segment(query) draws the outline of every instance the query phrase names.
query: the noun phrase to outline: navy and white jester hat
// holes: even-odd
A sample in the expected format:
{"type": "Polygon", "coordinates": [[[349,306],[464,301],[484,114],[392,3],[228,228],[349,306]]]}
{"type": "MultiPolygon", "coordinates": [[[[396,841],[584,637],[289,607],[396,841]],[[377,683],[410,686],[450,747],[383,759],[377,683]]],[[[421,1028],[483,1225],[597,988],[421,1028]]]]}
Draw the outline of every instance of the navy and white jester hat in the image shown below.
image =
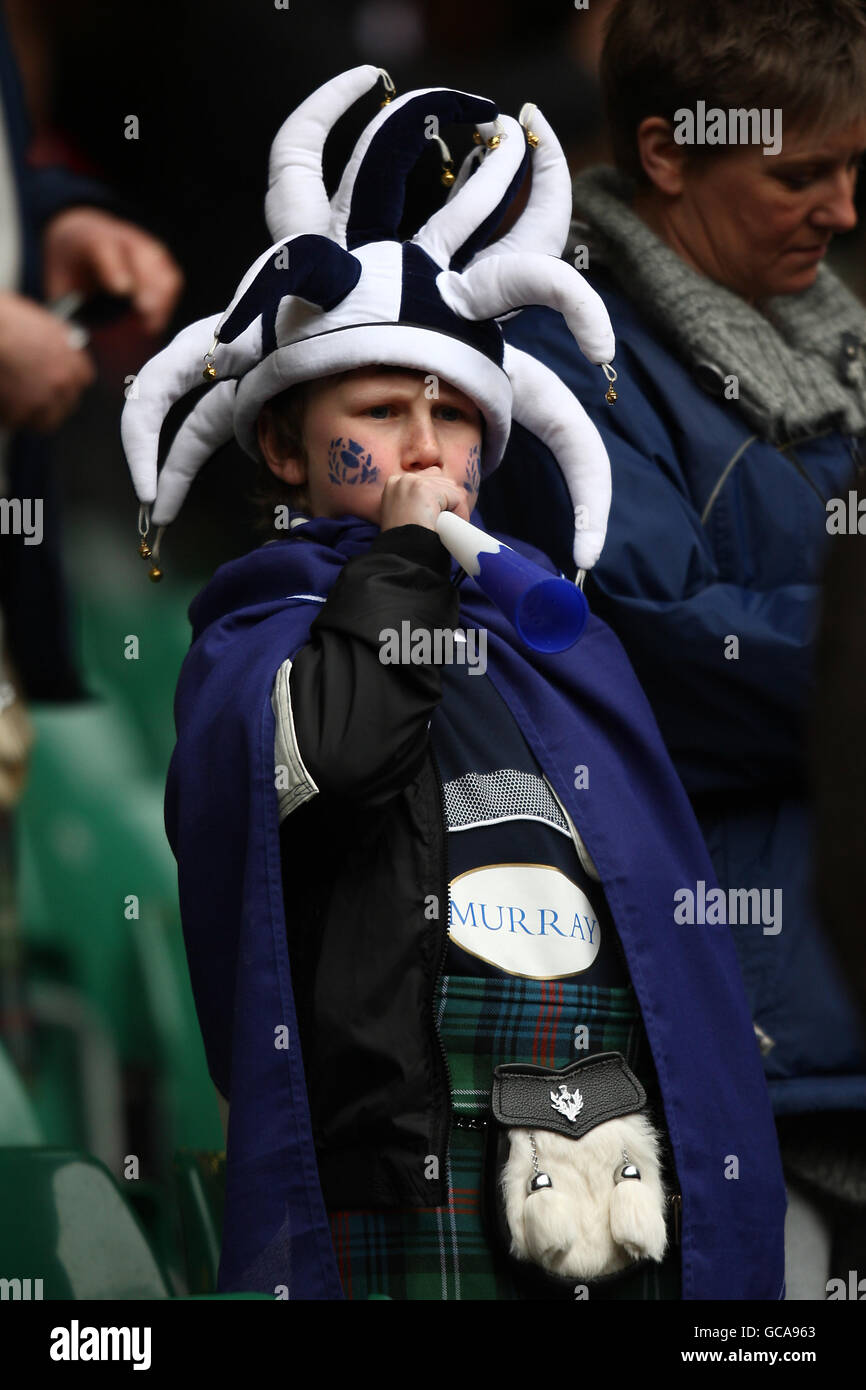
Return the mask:
{"type": "Polygon", "coordinates": [[[570,390],[536,358],[505,343],[497,320],[529,304],[559,309],[587,358],[613,378],[614,335],[604,304],[573,267],[560,259],[572,215],[570,178],[561,145],[539,110],[525,105],[519,121],[501,114],[487,98],[445,88],[420,89],[392,99],[393,85],[385,70],[364,64],[331,79],[304,101],[281,127],[272,145],[265,215],[274,242],[249,268],[226,311],[192,323],[141,369],[122,413],[122,440],[140,506],[139,531],[145,538],[151,524],[158,528],[154,558],[165,526],[174,520],[199,468],[233,433],[247,453],[258,460],[257,420],[263,404],[292,384],[376,363],[438,374],[472,398],[485,418],[482,477],[500,464],[513,418],[548,444],[563,472],[576,514],[574,556],[578,571],[592,568],[604,544],[611,490],[609,462],[601,437],[570,390]],[[395,240],[403,211],[406,178],[438,123],[473,122],[479,144],[467,155],[444,203],[408,241],[395,240]],[[334,196],[329,201],[322,177],[322,148],[332,126],[381,76],[387,99],[359,137],[334,196]],[[169,409],[203,379],[214,382],[182,423],[157,475],[159,433],[169,409]],[[487,246],[532,160],[531,191],[526,207],[507,234],[487,246]]]}

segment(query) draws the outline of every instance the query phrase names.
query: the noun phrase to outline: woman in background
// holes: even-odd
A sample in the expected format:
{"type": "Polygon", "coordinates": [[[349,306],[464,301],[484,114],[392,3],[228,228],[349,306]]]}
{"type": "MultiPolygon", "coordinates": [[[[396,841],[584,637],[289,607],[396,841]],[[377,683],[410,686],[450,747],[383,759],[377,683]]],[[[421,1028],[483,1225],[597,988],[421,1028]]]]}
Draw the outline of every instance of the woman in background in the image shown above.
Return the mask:
{"type": "MultiPolygon", "coordinates": [[[[721,0],[696,7],[687,0],[620,0],[609,26],[602,59],[602,79],[617,167],[591,170],[574,180],[576,222],[568,254],[605,299],[617,335],[617,404],[599,403],[592,374],[556,312],[529,309],[505,327],[508,339],[551,365],[586,405],[603,435],[613,470],[613,507],[605,550],[593,574],[590,602],[623,639],[701,822],[723,889],[764,891],[726,899],[777,1120],[789,1189],[787,1297],[824,1299],[829,1275],[862,1260],[866,1181],[866,1058],[860,1024],[817,924],[805,748],[818,592],[828,536],[845,524],[840,503],[857,484],[866,418],[866,314],[822,260],[833,235],[853,229],[856,170],[866,143],[866,21],[856,0],[721,0]]],[[[530,501],[506,461],[480,495],[485,523],[542,544],[570,574],[572,512],[556,471],[537,444],[539,487],[530,501]]]]}

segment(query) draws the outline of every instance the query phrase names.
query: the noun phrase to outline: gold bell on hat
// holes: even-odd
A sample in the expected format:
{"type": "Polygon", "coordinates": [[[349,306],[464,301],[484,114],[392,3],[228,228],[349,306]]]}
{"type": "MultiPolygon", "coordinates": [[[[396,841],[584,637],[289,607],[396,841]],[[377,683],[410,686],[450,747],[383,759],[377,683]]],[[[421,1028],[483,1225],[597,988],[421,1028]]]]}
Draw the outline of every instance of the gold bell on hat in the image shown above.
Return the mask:
{"type": "Polygon", "coordinates": [[[214,364],[214,354],[219,344],[219,339],[215,334],[210,350],[204,354],[204,360],[205,365],[202,374],[203,379],[208,382],[212,382],[216,377],[216,370],[214,364]]]}
{"type": "Polygon", "coordinates": [[[441,183],[447,187],[451,187],[455,181],[455,175],[453,171],[453,163],[449,148],[443,139],[439,135],[434,136],[439,146],[442,163],[440,178],[441,183]]]}
{"type": "Polygon", "coordinates": [[[378,72],[382,79],[386,94],[384,98],[380,103],[380,110],[390,104],[396,94],[395,84],[386,70],[379,67],[378,72]]]}
{"type": "Polygon", "coordinates": [[[163,573],[158,563],[158,556],[162,534],[164,527],[158,527],[153,548],[148,544],[147,538],[150,528],[149,509],[143,505],[139,510],[139,519],[138,526],[140,538],[138,552],[142,559],[151,559],[151,566],[149,570],[149,578],[154,582],[158,582],[163,577],[163,573]]]}
{"type": "Polygon", "coordinates": [[[138,528],[140,539],[138,550],[139,555],[143,559],[149,559],[151,556],[151,549],[147,541],[147,537],[150,527],[149,513],[148,508],[143,505],[139,508],[138,523],[138,528]]]}
{"type": "Polygon", "coordinates": [[[532,130],[530,125],[531,119],[537,108],[533,103],[525,103],[520,112],[519,117],[519,123],[524,129],[526,141],[531,148],[536,148],[539,144],[539,136],[532,130]]]}
{"type": "Polygon", "coordinates": [[[607,363],[602,363],[602,368],[608,381],[608,388],[605,394],[605,400],[612,405],[618,398],[616,390],[614,388],[613,383],[617,378],[617,372],[607,363]]]}

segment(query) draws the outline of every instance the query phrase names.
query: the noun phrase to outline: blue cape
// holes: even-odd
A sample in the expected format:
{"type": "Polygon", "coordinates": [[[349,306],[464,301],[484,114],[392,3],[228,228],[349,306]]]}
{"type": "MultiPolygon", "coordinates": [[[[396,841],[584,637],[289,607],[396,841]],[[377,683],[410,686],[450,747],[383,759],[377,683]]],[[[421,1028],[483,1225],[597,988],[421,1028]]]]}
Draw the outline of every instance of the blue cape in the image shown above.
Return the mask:
{"type": "MultiPolygon", "coordinates": [[[[286,1285],[290,1298],[331,1299],[342,1295],[316,1163],[292,991],[282,891],[271,690],[278,667],[307,643],[309,627],[346,560],[366,550],[379,530],[355,517],[314,519],[287,537],[222,566],[190,607],[194,640],[181,671],[175,702],[177,736],[166,791],[166,827],[178,863],[181,910],[192,981],[211,1077],[231,1103],[220,1290],[267,1290],[286,1285]],[[289,1048],[275,1047],[275,1028],[288,1028],[289,1048]]],[[[487,628],[487,673],[511,710],[544,772],[580,830],[601,877],[637,993],[658,1075],[682,1196],[682,1287],[684,1299],[777,1299],[783,1296],[784,1185],[767,1089],[728,926],[674,924],[675,891],[716,880],[696,821],[662,743],[651,711],[614,633],[592,615],[577,646],[559,655],[532,653],[471,579],[461,587],[461,622],[487,628]],[[575,789],[577,764],[589,768],[589,787],[575,789]]],[[[513,547],[556,574],[548,558],[508,537],[513,547]]]]}

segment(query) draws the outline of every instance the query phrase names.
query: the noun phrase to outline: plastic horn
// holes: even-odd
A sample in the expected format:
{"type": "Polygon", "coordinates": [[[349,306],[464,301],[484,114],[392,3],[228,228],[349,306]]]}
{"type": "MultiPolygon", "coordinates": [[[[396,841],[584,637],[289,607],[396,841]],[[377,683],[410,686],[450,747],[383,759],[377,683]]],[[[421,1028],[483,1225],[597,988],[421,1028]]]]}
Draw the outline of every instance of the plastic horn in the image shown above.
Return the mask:
{"type": "Polygon", "coordinates": [[[450,511],[443,511],[438,518],[437,529],[441,541],[466,572],[501,610],[512,624],[525,644],[536,651],[551,653],[563,651],[576,643],[584,629],[588,614],[588,605],[581,589],[564,578],[552,576],[531,561],[450,511]]]}

